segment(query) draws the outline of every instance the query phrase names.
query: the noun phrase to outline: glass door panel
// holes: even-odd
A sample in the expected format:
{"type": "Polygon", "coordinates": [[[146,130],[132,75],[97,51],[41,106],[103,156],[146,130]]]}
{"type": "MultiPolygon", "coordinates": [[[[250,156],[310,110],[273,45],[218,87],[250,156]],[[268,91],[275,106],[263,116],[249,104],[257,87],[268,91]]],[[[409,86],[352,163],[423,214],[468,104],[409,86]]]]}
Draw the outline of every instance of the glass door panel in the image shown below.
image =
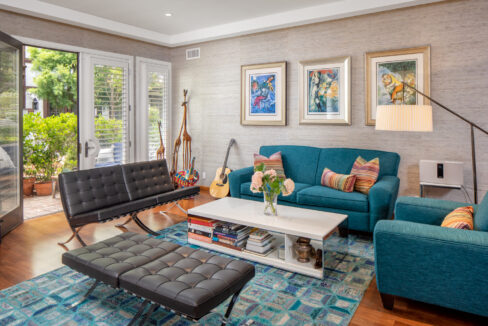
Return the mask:
{"type": "Polygon", "coordinates": [[[21,168],[20,164],[21,160],[20,105],[20,88],[21,74],[20,65],[22,44],[6,35],[0,32],[0,218],[1,222],[0,226],[2,235],[11,230],[18,225],[22,223],[21,194],[20,183],[21,185],[21,168]]]}

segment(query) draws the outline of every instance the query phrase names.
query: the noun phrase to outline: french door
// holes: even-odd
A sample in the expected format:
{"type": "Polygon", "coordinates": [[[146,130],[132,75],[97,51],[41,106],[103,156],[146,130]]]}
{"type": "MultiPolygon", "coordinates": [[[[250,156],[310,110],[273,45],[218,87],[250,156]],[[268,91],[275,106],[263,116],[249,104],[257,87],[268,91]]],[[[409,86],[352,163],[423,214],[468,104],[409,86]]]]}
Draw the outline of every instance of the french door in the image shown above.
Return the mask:
{"type": "Polygon", "coordinates": [[[136,159],[139,161],[154,160],[157,156],[157,152],[162,143],[165,149],[164,157],[167,158],[171,152],[170,135],[170,109],[171,105],[170,98],[171,64],[167,62],[156,60],[137,57],[136,60],[137,111],[136,120],[137,121],[136,132],[137,148],[136,146],[137,155],[136,159]]]}
{"type": "Polygon", "coordinates": [[[133,114],[131,110],[131,94],[130,71],[133,63],[129,59],[82,53],[82,65],[80,107],[80,169],[86,169],[126,163],[133,160],[132,140],[133,136],[133,114]]]}
{"type": "Polygon", "coordinates": [[[2,236],[22,223],[23,219],[22,212],[22,191],[21,189],[22,179],[22,106],[21,85],[23,85],[22,52],[22,43],[6,34],[0,32],[0,228],[2,236]]]}

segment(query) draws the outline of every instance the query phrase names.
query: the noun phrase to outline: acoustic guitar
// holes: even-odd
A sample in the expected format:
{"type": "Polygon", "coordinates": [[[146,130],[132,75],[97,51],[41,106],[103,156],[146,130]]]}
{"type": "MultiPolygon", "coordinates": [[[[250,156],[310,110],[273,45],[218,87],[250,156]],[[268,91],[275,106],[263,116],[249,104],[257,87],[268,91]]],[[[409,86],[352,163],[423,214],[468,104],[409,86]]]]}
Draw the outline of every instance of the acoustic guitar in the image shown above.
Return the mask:
{"type": "Polygon", "coordinates": [[[232,171],[227,167],[227,163],[231,146],[235,143],[235,139],[232,138],[229,143],[223,166],[217,169],[215,177],[213,181],[210,186],[209,193],[215,198],[223,198],[227,196],[229,192],[228,174],[232,171]]]}

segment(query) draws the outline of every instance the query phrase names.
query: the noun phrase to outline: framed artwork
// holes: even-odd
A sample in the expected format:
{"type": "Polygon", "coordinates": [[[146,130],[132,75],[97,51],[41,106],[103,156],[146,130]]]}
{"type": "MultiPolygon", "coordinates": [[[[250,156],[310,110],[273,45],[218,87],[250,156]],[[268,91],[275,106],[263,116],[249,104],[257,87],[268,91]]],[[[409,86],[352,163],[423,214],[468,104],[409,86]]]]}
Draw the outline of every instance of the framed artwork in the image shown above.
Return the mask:
{"type": "Polygon", "coordinates": [[[392,105],[396,104],[417,105],[429,104],[427,99],[419,95],[411,89],[403,86],[402,82],[404,81],[413,87],[430,96],[430,46],[398,50],[366,53],[366,125],[374,126],[376,119],[376,108],[380,105],[392,105]]]}
{"type": "Polygon", "coordinates": [[[337,57],[338,58],[312,60],[300,62],[299,71],[299,124],[326,124],[351,125],[351,102],[350,98],[351,78],[351,57],[337,57]]]}
{"type": "Polygon", "coordinates": [[[286,125],[286,62],[241,66],[241,125],[286,125]]]}

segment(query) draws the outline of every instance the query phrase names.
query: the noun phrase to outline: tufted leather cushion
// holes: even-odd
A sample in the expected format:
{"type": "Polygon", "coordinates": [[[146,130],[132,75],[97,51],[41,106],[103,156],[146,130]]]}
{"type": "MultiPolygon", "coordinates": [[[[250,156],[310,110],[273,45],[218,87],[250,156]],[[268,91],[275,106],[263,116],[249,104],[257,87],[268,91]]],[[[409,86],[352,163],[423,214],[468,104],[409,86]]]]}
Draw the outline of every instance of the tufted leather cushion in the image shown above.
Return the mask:
{"type": "Polygon", "coordinates": [[[73,269],[117,288],[119,284],[119,276],[125,272],[143,265],[176,249],[180,248],[180,245],[131,232],[127,232],[106,240],[84,247],[66,252],[62,257],[62,262],[73,269]]]}
{"type": "Polygon", "coordinates": [[[255,275],[254,265],[241,261],[223,257],[204,251],[183,246],[144,265],[124,273],[120,277],[120,287],[128,290],[133,293],[194,318],[199,319],[245,285],[255,275]]]}
{"type": "Polygon", "coordinates": [[[63,207],[68,217],[89,212],[129,201],[129,195],[125,185],[121,166],[112,166],[59,174],[59,184],[63,207]]]}
{"type": "Polygon", "coordinates": [[[174,190],[173,184],[171,180],[167,166],[166,160],[155,160],[155,161],[132,163],[123,165],[122,167],[124,179],[126,184],[130,199],[133,200],[157,194],[159,194],[174,190]]]}

